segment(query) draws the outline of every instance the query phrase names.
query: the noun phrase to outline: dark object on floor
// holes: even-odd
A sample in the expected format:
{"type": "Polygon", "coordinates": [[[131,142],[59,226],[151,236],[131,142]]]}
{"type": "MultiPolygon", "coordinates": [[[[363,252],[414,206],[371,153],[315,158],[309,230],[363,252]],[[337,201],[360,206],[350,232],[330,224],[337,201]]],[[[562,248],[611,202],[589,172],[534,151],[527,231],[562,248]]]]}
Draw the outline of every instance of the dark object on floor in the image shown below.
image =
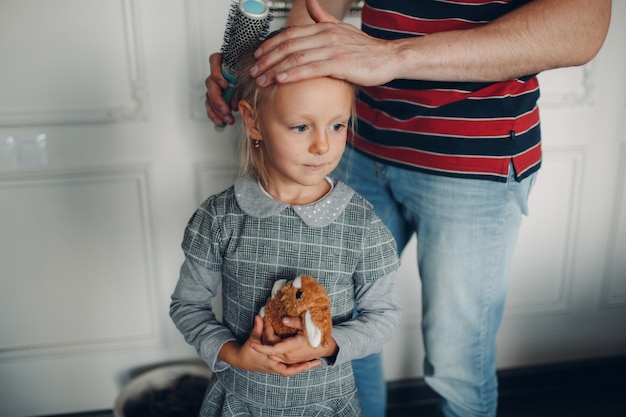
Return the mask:
{"type": "Polygon", "coordinates": [[[205,378],[189,375],[184,375],[173,381],[171,386],[163,388],[156,388],[143,393],[139,396],[128,400],[124,407],[124,417],[183,417],[198,416],[200,409],[209,381],[205,378]]]}
{"type": "Polygon", "coordinates": [[[185,417],[198,416],[207,389],[212,376],[210,369],[203,363],[183,363],[164,364],[160,366],[152,367],[148,370],[135,375],[122,389],[115,402],[113,414],[117,417],[185,417]]]}

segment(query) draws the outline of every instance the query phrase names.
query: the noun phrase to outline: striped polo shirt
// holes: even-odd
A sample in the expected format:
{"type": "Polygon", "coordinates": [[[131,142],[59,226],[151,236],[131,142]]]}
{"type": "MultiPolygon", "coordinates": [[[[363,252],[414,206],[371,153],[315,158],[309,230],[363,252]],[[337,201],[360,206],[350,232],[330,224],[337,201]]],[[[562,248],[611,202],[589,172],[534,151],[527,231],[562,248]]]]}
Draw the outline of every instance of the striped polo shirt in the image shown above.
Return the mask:
{"type": "MultiPolygon", "coordinates": [[[[447,176],[506,181],[511,161],[518,181],[539,169],[541,161],[540,126],[538,106],[539,88],[537,78],[534,74],[503,82],[435,82],[398,79],[382,86],[364,87],[359,90],[356,107],[358,119],[353,145],[359,150],[388,163],[402,167],[447,176]]],[[[362,12],[362,30],[372,36],[384,39],[394,39],[426,35],[435,32],[478,27],[520,6],[530,0],[367,0],[362,12]]]]}

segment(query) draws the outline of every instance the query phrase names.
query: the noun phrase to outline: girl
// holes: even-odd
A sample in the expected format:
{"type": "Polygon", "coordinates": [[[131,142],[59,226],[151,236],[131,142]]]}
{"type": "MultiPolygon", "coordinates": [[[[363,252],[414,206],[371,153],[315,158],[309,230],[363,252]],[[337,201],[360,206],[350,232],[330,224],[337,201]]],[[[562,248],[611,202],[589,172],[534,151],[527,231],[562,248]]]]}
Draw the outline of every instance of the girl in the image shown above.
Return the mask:
{"type": "MultiPolygon", "coordinates": [[[[394,278],[399,264],[394,240],[369,203],[347,186],[327,176],[337,166],[345,148],[354,104],[354,87],[348,83],[327,77],[259,89],[248,73],[256,61],[251,54],[241,59],[238,90],[239,109],[246,132],[241,153],[242,176],[228,189],[207,199],[189,220],[182,245],[185,255],[178,283],[172,296],[170,315],[180,331],[215,373],[201,410],[201,416],[361,416],[350,361],[378,351],[395,332],[400,313],[394,278]],[[313,275],[325,287],[331,300],[333,323],[332,342],[326,347],[311,348],[302,332],[282,340],[275,336],[269,323],[265,324],[258,313],[269,297],[275,280],[292,279],[301,274],[313,275]],[[210,302],[222,285],[223,321],[216,318],[210,302]]],[[[302,331],[302,323],[297,318],[285,318],[286,324],[302,331]]]]}

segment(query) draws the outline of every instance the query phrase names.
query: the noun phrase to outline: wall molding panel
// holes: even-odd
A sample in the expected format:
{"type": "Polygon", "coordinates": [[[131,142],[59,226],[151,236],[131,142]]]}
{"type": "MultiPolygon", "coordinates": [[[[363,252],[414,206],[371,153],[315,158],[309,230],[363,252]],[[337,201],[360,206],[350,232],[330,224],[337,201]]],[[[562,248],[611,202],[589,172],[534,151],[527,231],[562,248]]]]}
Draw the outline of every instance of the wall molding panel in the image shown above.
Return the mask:
{"type": "Polygon", "coordinates": [[[0,360],[18,356],[58,354],[157,345],[159,336],[155,306],[155,278],[148,190],[148,168],[143,166],[73,170],[43,170],[4,172],[0,176],[0,252],[2,256],[3,289],[0,295],[0,360]],[[15,325],[14,316],[21,317],[19,326],[15,325]]]}
{"type": "Polygon", "coordinates": [[[607,268],[607,273],[603,282],[602,296],[600,307],[604,309],[618,307],[622,308],[626,307],[626,194],[626,143],[622,142],[620,145],[618,173],[618,178],[613,219],[608,253],[607,268]]]}
{"type": "Polygon", "coordinates": [[[549,108],[588,106],[594,105],[592,100],[593,92],[595,87],[593,81],[595,70],[594,60],[585,66],[562,68],[548,71],[539,74],[538,78],[540,83],[541,95],[539,102],[540,107],[549,108]]]}
{"type": "Polygon", "coordinates": [[[190,115],[193,120],[207,120],[206,114],[202,110],[201,102],[203,103],[206,90],[203,81],[208,74],[207,69],[209,64],[203,61],[208,61],[207,47],[203,33],[203,9],[199,0],[185,0],[186,14],[186,20],[187,42],[189,73],[189,95],[190,115]],[[205,60],[201,59],[203,49],[205,52],[205,60]]]}
{"type": "Polygon", "coordinates": [[[578,147],[570,149],[550,150],[544,149],[544,162],[529,199],[529,217],[524,217],[513,261],[507,306],[505,316],[528,316],[566,313],[571,310],[570,293],[573,279],[576,245],[578,233],[578,220],[586,153],[586,147],[578,147]]]}
{"type": "Polygon", "coordinates": [[[233,184],[238,174],[236,163],[230,163],[200,162],[195,165],[196,201],[198,206],[211,195],[215,194],[225,189],[233,184]]]}
{"type": "Polygon", "coordinates": [[[95,1],[64,0],[60,2],[5,0],[3,4],[3,12],[0,16],[0,48],[3,52],[3,75],[0,79],[0,127],[110,123],[147,119],[149,112],[148,93],[146,84],[140,25],[137,11],[139,0],[95,1]],[[72,10],[72,14],[60,15],[53,11],[62,6],[72,10]],[[9,41],[16,38],[20,39],[19,45],[9,41]],[[26,84],[17,80],[29,79],[26,84]]]}

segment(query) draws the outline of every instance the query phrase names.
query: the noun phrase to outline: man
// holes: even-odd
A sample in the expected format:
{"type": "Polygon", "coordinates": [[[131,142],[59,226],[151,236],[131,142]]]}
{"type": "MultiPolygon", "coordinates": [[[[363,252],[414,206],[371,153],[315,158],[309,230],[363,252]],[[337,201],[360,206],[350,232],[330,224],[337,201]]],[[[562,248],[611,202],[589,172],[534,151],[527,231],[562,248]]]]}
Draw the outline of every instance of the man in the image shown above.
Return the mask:
{"type": "MultiPolygon", "coordinates": [[[[441,396],[440,409],[443,416],[495,416],[497,403],[496,352],[495,336],[501,321],[512,254],[532,183],[541,163],[541,142],[536,73],[555,68],[587,64],[598,52],[609,28],[611,0],[423,0],[419,1],[367,0],[362,13],[362,30],[340,22],[351,1],[296,0],[287,24],[293,26],[261,45],[256,55],[259,60],[252,72],[260,86],[328,75],[360,85],[355,139],[335,174],[371,201],[402,250],[414,232],[418,239],[418,266],[422,281],[423,333],[426,354],[424,368],[426,382],[441,396]]],[[[207,115],[217,124],[234,122],[228,106],[220,96],[225,81],[219,72],[220,54],[211,55],[211,75],[207,80],[207,115]]],[[[354,364],[366,417],[384,416],[384,379],[362,373],[363,364],[354,364]],[[379,396],[362,384],[379,380],[379,396]]]]}

